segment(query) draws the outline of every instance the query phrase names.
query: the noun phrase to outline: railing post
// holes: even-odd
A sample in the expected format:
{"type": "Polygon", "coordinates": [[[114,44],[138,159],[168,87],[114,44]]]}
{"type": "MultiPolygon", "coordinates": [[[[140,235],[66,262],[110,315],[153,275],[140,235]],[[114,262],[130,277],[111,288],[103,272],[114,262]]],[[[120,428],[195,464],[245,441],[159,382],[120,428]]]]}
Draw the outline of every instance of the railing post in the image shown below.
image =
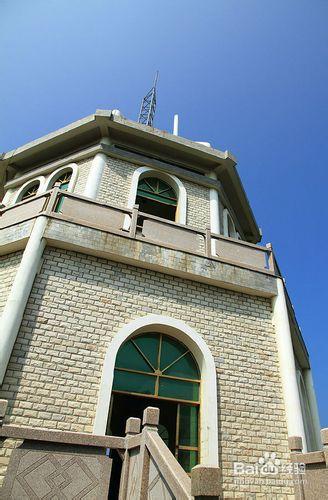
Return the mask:
{"type": "Polygon", "coordinates": [[[328,428],[323,428],[325,429],[321,429],[321,437],[323,448],[324,455],[327,469],[328,467],[328,428]]]}
{"type": "Polygon", "coordinates": [[[302,437],[298,436],[292,436],[288,438],[289,450],[290,448],[291,453],[301,453],[303,449],[303,446],[302,437]]]}
{"type": "Polygon", "coordinates": [[[211,228],[210,226],[206,226],[205,239],[205,249],[206,257],[211,257],[212,255],[212,249],[211,232],[211,228]]]}
{"type": "Polygon", "coordinates": [[[159,409],[154,407],[148,407],[143,411],[143,415],[142,426],[143,424],[142,436],[140,445],[139,466],[139,474],[137,486],[137,498],[141,500],[148,498],[149,475],[150,461],[150,455],[148,450],[146,446],[146,434],[149,432],[157,432],[158,428],[159,418],[159,409]]]}
{"type": "Polygon", "coordinates": [[[155,407],[148,407],[144,410],[143,415],[143,419],[142,424],[143,426],[143,430],[148,431],[157,431],[158,429],[159,417],[159,409],[155,407]]]}
{"type": "Polygon", "coordinates": [[[191,471],[191,495],[197,500],[218,500],[222,498],[222,483],[221,472],[220,468],[216,466],[204,465],[195,465],[191,471]]]}
{"type": "Polygon", "coordinates": [[[133,238],[135,238],[136,234],[137,220],[138,217],[139,205],[137,204],[133,206],[131,220],[129,235],[133,238]]]}
{"type": "Polygon", "coordinates": [[[56,199],[57,201],[58,194],[60,191],[58,187],[54,187],[51,192],[49,198],[48,196],[48,201],[46,205],[45,210],[46,214],[48,215],[55,210],[56,206],[56,199]]]}
{"type": "MultiPolygon", "coordinates": [[[[288,439],[288,443],[291,454],[291,459],[293,462],[293,454],[302,453],[303,447],[303,441],[301,436],[290,436],[288,439]]],[[[295,471],[293,474],[293,478],[295,482],[295,492],[294,490],[296,500],[305,500],[304,489],[302,481],[299,481],[299,476],[295,474],[295,471]]]]}
{"type": "MultiPolygon", "coordinates": [[[[124,455],[121,473],[119,492],[119,500],[127,500],[127,490],[130,468],[130,453],[129,449],[126,449],[124,455]]],[[[125,432],[126,434],[126,442],[129,437],[133,436],[140,433],[141,421],[139,418],[130,417],[126,422],[125,432]]]]}

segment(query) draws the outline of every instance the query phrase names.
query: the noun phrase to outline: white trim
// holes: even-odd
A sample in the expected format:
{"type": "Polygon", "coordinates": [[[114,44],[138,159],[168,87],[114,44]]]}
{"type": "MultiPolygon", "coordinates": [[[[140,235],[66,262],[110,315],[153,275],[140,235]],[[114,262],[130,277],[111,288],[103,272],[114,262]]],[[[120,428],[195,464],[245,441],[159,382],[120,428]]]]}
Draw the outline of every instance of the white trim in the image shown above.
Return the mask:
{"type": "Polygon", "coordinates": [[[91,165],[85,187],[83,195],[89,198],[96,200],[100,187],[104,170],[107,162],[107,156],[103,153],[97,153],[94,158],[91,165]]]}
{"type": "Polygon", "coordinates": [[[43,237],[47,222],[47,218],[43,216],[36,218],[36,220],[26,246],[7,300],[1,316],[0,355],[0,385],[2,384],[11,355],[19,330],[25,309],[33,284],[40,262],[41,257],[46,244],[45,240],[43,237]]]}
{"type": "MultiPolygon", "coordinates": [[[[96,200],[98,195],[102,180],[103,175],[108,159],[106,154],[100,152],[95,155],[91,164],[84,191],[83,195],[89,198],[96,200]]],[[[112,143],[108,137],[103,137],[101,141],[102,144],[110,145],[112,143]]]]}
{"type": "Polygon", "coordinates": [[[235,224],[228,209],[226,208],[224,208],[223,213],[223,232],[224,236],[230,237],[237,238],[237,234],[235,224]],[[233,235],[230,235],[229,232],[229,219],[230,219],[233,229],[233,235]]]}
{"type": "Polygon", "coordinates": [[[302,377],[308,401],[310,413],[311,421],[311,427],[313,431],[313,451],[322,449],[322,443],[320,431],[320,422],[317,403],[316,396],[313,383],[312,372],[310,368],[308,369],[303,369],[302,373],[302,377]]]}
{"type": "Polygon", "coordinates": [[[125,325],[115,336],[108,347],[104,362],[103,370],[93,431],[96,434],[105,435],[110,402],[116,356],[120,346],[132,336],[142,332],[153,331],[170,334],[185,344],[195,357],[201,372],[201,394],[200,417],[200,444],[201,450],[200,463],[218,465],[218,440],[217,381],[216,369],[213,357],[206,343],[198,333],[182,321],[167,316],[157,315],[148,315],[137,319],[125,325]]]}
{"type": "Polygon", "coordinates": [[[127,208],[132,209],[135,204],[136,197],[137,193],[138,184],[141,179],[149,174],[153,173],[157,177],[170,185],[176,192],[178,196],[178,200],[176,214],[176,222],[183,224],[186,224],[187,206],[187,195],[186,190],[182,182],[177,177],[167,173],[165,173],[149,167],[139,167],[134,171],[131,182],[131,186],[128,201],[127,208]]]}
{"type": "MultiPolygon", "coordinates": [[[[219,203],[219,195],[218,190],[214,188],[210,188],[210,222],[211,232],[212,232],[216,234],[220,234],[220,221],[219,214],[220,210],[219,203]]],[[[207,176],[212,179],[217,180],[217,176],[215,172],[210,172],[207,176]]]]}
{"type": "Polygon", "coordinates": [[[10,200],[15,190],[16,189],[9,188],[5,193],[3,198],[1,202],[4,206],[8,206],[10,204],[10,200]]]}
{"type": "Polygon", "coordinates": [[[312,419],[308,397],[306,388],[301,370],[296,370],[300,399],[303,418],[304,429],[306,440],[306,445],[307,451],[315,451],[316,449],[315,437],[313,433],[314,429],[313,430],[312,419]]]}
{"type": "Polygon", "coordinates": [[[44,188],[45,181],[45,177],[43,176],[38,176],[26,182],[19,188],[10,204],[14,204],[19,202],[22,195],[25,189],[32,185],[36,182],[39,181],[39,186],[38,190],[36,194],[39,194],[43,192],[44,188]]]}
{"type": "MultiPolygon", "coordinates": [[[[220,225],[220,208],[219,195],[218,190],[214,188],[210,188],[210,226],[211,232],[216,234],[220,234],[221,230],[220,225]]],[[[211,249],[212,255],[216,255],[216,243],[215,239],[211,239],[211,249]]],[[[211,172],[207,174],[208,177],[217,181],[217,176],[215,172],[211,172]]]]}
{"type": "Polygon", "coordinates": [[[47,190],[52,188],[52,185],[59,176],[64,173],[70,171],[72,171],[72,175],[69,183],[67,191],[69,192],[73,192],[75,186],[77,181],[78,175],[78,165],[75,163],[71,163],[67,165],[59,168],[54,171],[48,176],[44,185],[44,191],[48,191],[47,190]]]}
{"type": "Polygon", "coordinates": [[[284,286],[281,278],[277,278],[277,296],[273,298],[272,311],[273,309],[273,323],[275,327],[280,372],[283,394],[288,434],[289,437],[294,436],[298,436],[302,437],[303,443],[303,451],[307,452],[307,446],[299,391],[297,377],[293,347],[290,328],[284,286]]]}

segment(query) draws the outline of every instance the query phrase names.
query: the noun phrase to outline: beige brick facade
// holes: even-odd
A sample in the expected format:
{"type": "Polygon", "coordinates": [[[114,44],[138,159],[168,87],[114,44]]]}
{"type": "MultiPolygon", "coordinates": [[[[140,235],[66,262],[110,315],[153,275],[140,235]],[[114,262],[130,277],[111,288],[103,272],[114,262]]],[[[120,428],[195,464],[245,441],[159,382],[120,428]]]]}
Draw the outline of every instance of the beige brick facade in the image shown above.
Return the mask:
{"type": "Polygon", "coordinates": [[[98,200],[104,203],[115,204],[125,207],[127,205],[131,183],[132,176],[137,166],[122,160],[108,157],[107,162],[102,179],[98,196],[98,200]]]}
{"type": "Polygon", "coordinates": [[[75,193],[83,195],[90,169],[92,163],[93,157],[91,157],[78,162],[77,161],[78,171],[78,175],[74,190],[75,193]]]}
{"type": "MultiPolygon", "coordinates": [[[[232,464],[235,460],[254,464],[265,451],[275,451],[281,460],[288,459],[287,435],[276,351],[276,341],[271,319],[271,301],[267,299],[243,294],[81,254],[47,247],[45,251],[43,265],[35,280],[12,356],[0,394],[0,398],[9,399],[6,421],[15,424],[85,432],[92,431],[105,352],[112,338],[123,325],[139,317],[152,313],[165,315],[182,320],[193,328],[204,338],[214,357],[218,376],[219,445],[225,490],[230,497],[241,498],[242,491],[268,495],[293,493],[288,487],[270,485],[233,486],[232,464]]],[[[5,448],[5,461],[8,461],[9,448],[5,448]]]]}
{"type": "Polygon", "coordinates": [[[22,252],[18,250],[18,252],[13,253],[0,257],[0,314],[5,306],[7,298],[10,292],[11,287],[15,277],[17,269],[21,260],[22,252]]]}

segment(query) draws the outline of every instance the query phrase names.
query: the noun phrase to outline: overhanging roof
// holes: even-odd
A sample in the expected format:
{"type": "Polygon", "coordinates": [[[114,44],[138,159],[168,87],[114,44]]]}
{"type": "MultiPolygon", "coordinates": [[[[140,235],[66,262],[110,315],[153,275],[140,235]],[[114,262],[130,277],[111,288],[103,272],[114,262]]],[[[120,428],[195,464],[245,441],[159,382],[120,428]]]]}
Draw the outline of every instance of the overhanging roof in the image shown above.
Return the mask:
{"type": "Polygon", "coordinates": [[[146,156],[156,158],[204,175],[212,171],[216,172],[220,180],[248,241],[257,242],[261,239],[260,232],[256,222],[236,168],[236,161],[232,154],[227,151],[223,152],[161,130],[128,120],[108,110],[97,110],[95,114],[90,115],[67,126],[4,154],[0,161],[1,172],[25,172],[59,158],[64,157],[70,153],[84,149],[88,145],[98,143],[102,137],[108,136],[113,143],[123,148],[141,153],[146,156]]]}

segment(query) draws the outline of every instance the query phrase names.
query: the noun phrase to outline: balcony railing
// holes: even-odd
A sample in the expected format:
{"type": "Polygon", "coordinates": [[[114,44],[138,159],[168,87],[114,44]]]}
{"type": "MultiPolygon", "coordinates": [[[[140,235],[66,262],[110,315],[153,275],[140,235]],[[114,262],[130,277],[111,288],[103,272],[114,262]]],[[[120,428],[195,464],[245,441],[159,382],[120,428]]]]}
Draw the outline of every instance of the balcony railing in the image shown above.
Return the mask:
{"type": "MultiPolygon", "coordinates": [[[[189,476],[181,466],[158,434],[159,408],[147,407],[143,413],[142,429],[140,418],[131,417],[126,422],[126,436],[98,435],[1,424],[7,404],[7,400],[0,400],[0,440],[17,439],[16,446],[11,455],[0,494],[1,499],[46,498],[65,498],[69,500],[84,498],[103,500],[114,498],[121,500],[164,499],[192,500],[211,499],[220,500],[222,496],[222,486],[221,471],[219,467],[202,465],[196,465],[189,476]],[[114,460],[117,465],[112,467],[114,460]]],[[[8,462],[6,457],[2,463],[8,462]]]]}
{"type": "Polygon", "coordinates": [[[76,194],[63,192],[57,188],[7,208],[0,210],[0,228],[6,228],[21,222],[30,220],[39,215],[44,215],[108,232],[196,255],[205,257],[264,273],[274,275],[276,272],[272,250],[270,246],[266,247],[212,233],[208,227],[205,231],[190,226],[184,225],[141,212],[139,210],[137,205],[132,209],[101,203],[76,194]]]}

